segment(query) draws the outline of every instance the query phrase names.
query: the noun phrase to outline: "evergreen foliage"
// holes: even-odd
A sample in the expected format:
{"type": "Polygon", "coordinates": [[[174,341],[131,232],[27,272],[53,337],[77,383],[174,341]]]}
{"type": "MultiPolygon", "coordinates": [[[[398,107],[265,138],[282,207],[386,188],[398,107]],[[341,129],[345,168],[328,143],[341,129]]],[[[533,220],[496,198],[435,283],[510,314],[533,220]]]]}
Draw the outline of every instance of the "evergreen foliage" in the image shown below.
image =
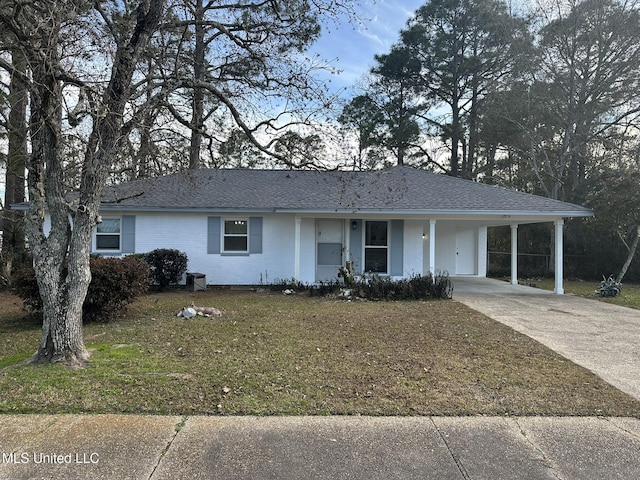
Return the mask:
{"type": "MultiPolygon", "coordinates": [[[[96,257],[91,259],[90,266],[92,279],[82,309],[84,322],[96,321],[101,322],[108,322],[125,311],[127,305],[131,303],[134,299],[148,290],[149,282],[149,266],[143,261],[135,257],[113,258],[96,257]]],[[[14,289],[16,293],[23,301],[24,306],[33,311],[40,312],[43,307],[34,270],[30,267],[23,267],[14,274],[14,289]]]]}
{"type": "Polygon", "coordinates": [[[158,285],[162,291],[170,285],[178,283],[187,269],[188,262],[188,258],[186,254],[176,249],[156,249],[144,255],[144,259],[149,264],[151,278],[153,283],[158,285]]]}

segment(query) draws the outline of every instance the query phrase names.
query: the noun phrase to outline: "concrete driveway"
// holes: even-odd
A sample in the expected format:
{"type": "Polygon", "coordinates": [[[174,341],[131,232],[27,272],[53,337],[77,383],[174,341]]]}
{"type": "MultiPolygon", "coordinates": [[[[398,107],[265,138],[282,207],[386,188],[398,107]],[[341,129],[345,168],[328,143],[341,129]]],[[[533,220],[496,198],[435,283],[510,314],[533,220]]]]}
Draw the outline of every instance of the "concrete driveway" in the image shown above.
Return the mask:
{"type": "Polygon", "coordinates": [[[492,279],[453,278],[454,290],[452,298],[536,340],[578,364],[587,368],[621,390],[640,400],[640,311],[571,295],[558,295],[532,287],[518,286],[492,279]]]}

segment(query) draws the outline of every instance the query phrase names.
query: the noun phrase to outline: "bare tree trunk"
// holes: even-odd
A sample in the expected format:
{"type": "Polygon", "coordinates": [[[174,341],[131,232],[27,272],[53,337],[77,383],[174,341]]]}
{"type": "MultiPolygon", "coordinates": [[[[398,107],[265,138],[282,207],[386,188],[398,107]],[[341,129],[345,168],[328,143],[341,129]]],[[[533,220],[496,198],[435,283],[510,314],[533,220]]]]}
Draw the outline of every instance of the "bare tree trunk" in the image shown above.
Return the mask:
{"type": "Polygon", "coordinates": [[[134,177],[132,180],[136,178],[145,178],[149,176],[149,167],[151,162],[153,146],[151,135],[151,127],[153,120],[151,111],[150,111],[143,114],[139,128],[140,140],[140,147],[135,158],[134,177]]]}
{"type": "Polygon", "coordinates": [[[637,225],[635,234],[634,239],[632,243],[628,248],[628,254],[626,259],[621,269],[616,278],[616,282],[621,282],[629,267],[632,261],[635,256],[640,239],[640,225],[637,225]]]}
{"type": "Polygon", "coordinates": [[[472,179],[478,172],[474,172],[475,162],[477,161],[478,137],[479,137],[478,128],[478,82],[477,75],[474,75],[472,93],[472,101],[469,114],[469,127],[468,152],[462,170],[462,177],[466,179],[472,179]]]}
{"type": "MultiPolygon", "coordinates": [[[[43,304],[43,325],[40,345],[33,358],[33,362],[61,362],[73,366],[83,366],[89,357],[83,341],[82,326],[82,306],[90,278],[87,254],[86,269],[79,271],[75,262],[67,264],[67,252],[70,246],[71,226],[69,219],[71,213],[65,201],[62,187],[63,169],[59,147],[61,143],[61,111],[62,93],[60,84],[50,66],[57,64],[56,54],[52,53],[51,63],[41,64],[33,62],[32,112],[30,121],[32,145],[28,179],[30,201],[27,216],[26,228],[34,258],[34,267],[43,304]],[[45,208],[49,211],[51,219],[51,231],[46,237],[43,229],[45,208]]],[[[52,45],[56,45],[58,29],[54,26],[48,39],[52,45]]],[[[71,252],[77,258],[77,252],[71,252]]]]}
{"type": "Polygon", "coordinates": [[[189,168],[196,169],[200,167],[201,162],[200,157],[202,141],[202,130],[204,122],[204,88],[199,84],[205,80],[205,55],[206,51],[204,39],[205,31],[204,22],[204,7],[201,0],[196,0],[195,13],[195,38],[194,61],[194,74],[195,86],[193,92],[191,130],[189,168]]]}
{"type": "Polygon", "coordinates": [[[397,165],[400,166],[404,165],[405,147],[404,145],[400,145],[402,146],[398,146],[397,151],[396,158],[397,156],[397,165]]]}
{"type": "Polygon", "coordinates": [[[10,110],[8,121],[8,151],[5,182],[4,207],[0,223],[0,230],[2,230],[2,248],[0,274],[7,284],[11,284],[11,272],[15,261],[20,260],[24,253],[25,239],[21,213],[14,211],[9,208],[11,204],[25,202],[25,168],[28,156],[27,143],[26,113],[28,101],[28,93],[25,82],[26,74],[26,59],[19,48],[12,48],[12,64],[14,71],[11,77],[9,99],[10,110]]]}
{"type": "Polygon", "coordinates": [[[84,345],[82,327],[82,308],[91,278],[89,263],[92,231],[95,226],[101,198],[116,152],[122,140],[122,117],[131,93],[132,77],[141,53],[147,45],[160,20],[165,0],[147,0],[140,2],[136,12],[135,25],[127,38],[119,38],[110,80],[102,96],[99,114],[93,115],[93,126],[85,153],[78,201],[70,204],[66,201],[64,188],[65,170],[61,150],[63,141],[61,128],[63,95],[61,83],[57,77],[60,65],[58,54],[59,21],[52,9],[37,33],[38,50],[25,49],[32,70],[31,107],[30,123],[32,150],[28,165],[29,207],[26,220],[26,228],[34,259],[34,267],[43,304],[43,326],[39,348],[32,360],[36,362],[62,362],[71,366],[82,366],[88,361],[89,355],[84,345]],[[45,209],[49,214],[51,223],[48,235],[44,232],[45,209]]]}
{"type": "Polygon", "coordinates": [[[494,176],[495,174],[495,162],[497,150],[497,146],[494,144],[490,144],[492,145],[488,145],[486,154],[487,156],[486,165],[485,182],[492,185],[496,183],[494,176]]]}
{"type": "Polygon", "coordinates": [[[450,176],[458,177],[460,172],[459,171],[460,167],[459,163],[459,145],[460,137],[459,133],[460,123],[460,114],[459,107],[457,103],[457,96],[452,102],[451,144],[450,176]]]}

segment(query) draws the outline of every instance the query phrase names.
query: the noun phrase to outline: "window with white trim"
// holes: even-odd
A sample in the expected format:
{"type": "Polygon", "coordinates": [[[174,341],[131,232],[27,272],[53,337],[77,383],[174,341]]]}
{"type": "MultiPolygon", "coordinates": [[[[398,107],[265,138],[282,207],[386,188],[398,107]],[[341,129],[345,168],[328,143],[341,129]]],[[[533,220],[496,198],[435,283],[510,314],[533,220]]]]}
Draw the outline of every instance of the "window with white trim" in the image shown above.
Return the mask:
{"type": "Polygon", "coordinates": [[[121,230],[122,232],[121,218],[113,217],[111,218],[103,216],[102,223],[98,224],[95,231],[95,247],[96,251],[121,251],[121,230]]]}
{"type": "Polygon", "coordinates": [[[388,273],[389,257],[389,248],[388,221],[365,221],[364,269],[365,272],[384,274],[388,273]]]}
{"type": "Polygon", "coordinates": [[[248,219],[224,219],[223,238],[223,252],[231,252],[235,253],[242,252],[248,252],[249,248],[249,234],[248,219]]]}

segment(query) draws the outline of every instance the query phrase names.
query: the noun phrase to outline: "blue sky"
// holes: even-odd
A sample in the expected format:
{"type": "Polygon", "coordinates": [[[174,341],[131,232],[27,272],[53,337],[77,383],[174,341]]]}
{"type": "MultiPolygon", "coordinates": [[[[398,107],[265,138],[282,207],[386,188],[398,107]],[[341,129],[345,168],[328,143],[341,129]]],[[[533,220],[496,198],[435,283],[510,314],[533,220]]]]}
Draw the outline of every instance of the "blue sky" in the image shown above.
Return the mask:
{"type": "Polygon", "coordinates": [[[426,0],[365,0],[357,3],[355,7],[361,20],[361,24],[349,23],[347,19],[340,21],[335,25],[331,24],[327,25],[318,41],[311,47],[310,52],[319,53],[321,57],[332,61],[332,65],[343,72],[339,75],[331,77],[331,83],[336,91],[342,88],[351,88],[374,64],[374,55],[388,53],[392,45],[398,41],[400,29],[404,28],[408,19],[426,0]]]}

